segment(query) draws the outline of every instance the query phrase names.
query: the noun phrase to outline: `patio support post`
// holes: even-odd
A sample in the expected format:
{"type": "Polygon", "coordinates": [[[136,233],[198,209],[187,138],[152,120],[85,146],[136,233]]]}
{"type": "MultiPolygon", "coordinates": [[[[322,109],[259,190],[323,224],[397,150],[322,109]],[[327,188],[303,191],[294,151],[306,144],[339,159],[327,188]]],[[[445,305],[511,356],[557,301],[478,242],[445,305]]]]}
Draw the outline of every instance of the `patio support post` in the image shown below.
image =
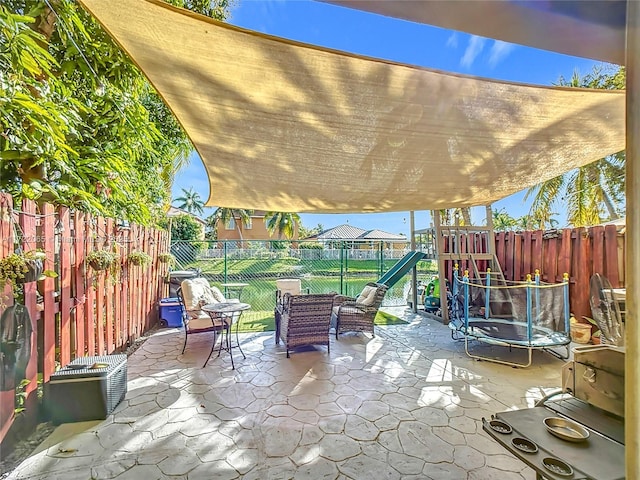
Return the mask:
{"type": "Polygon", "coordinates": [[[640,478],[640,402],[640,359],[638,352],[640,341],[640,332],[638,322],[638,303],[640,299],[640,211],[637,207],[640,203],[640,128],[640,2],[627,0],[626,25],[626,203],[627,207],[626,257],[625,261],[626,281],[626,334],[625,343],[626,347],[625,364],[625,434],[626,478],[640,478]]]}
{"type": "MultiPolygon", "coordinates": [[[[412,310],[415,314],[417,311],[417,264],[412,269],[412,306],[412,310]]],[[[410,247],[411,251],[416,251],[415,236],[415,212],[410,210],[410,230],[411,234],[410,243],[410,247]]]]}
{"type": "Polygon", "coordinates": [[[495,250],[495,237],[493,221],[492,212],[492,206],[490,205],[485,206],[486,216],[486,224],[488,228],[487,243],[487,252],[490,254],[495,255],[496,251],[495,250]]]}
{"type": "MultiPolygon", "coordinates": [[[[442,235],[440,211],[437,209],[431,211],[433,216],[433,222],[435,229],[435,239],[434,239],[438,265],[438,278],[442,283],[445,288],[440,288],[440,301],[443,324],[447,325],[449,322],[447,297],[446,292],[446,278],[444,254],[444,242],[442,235]]],[[[450,245],[451,243],[451,237],[450,239],[450,245]]]]}

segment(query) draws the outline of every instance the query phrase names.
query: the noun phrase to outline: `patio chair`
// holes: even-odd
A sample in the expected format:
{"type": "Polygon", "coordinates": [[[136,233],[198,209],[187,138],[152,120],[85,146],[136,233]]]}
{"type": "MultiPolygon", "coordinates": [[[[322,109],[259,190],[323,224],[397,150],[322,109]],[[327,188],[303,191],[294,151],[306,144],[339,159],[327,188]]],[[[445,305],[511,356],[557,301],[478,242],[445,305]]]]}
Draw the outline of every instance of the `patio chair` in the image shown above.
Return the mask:
{"type": "MultiPolygon", "coordinates": [[[[303,291],[301,283],[301,279],[297,278],[285,278],[281,279],[276,279],[276,290],[275,294],[276,302],[276,306],[282,303],[284,295],[287,293],[291,295],[299,295],[303,293],[303,291]]],[[[306,289],[306,294],[309,294],[309,288],[306,289]]]]}
{"type": "Polygon", "coordinates": [[[335,293],[325,294],[293,295],[287,293],[282,297],[282,301],[276,308],[276,345],[281,338],[286,346],[287,358],[290,358],[290,350],[301,346],[318,345],[327,345],[327,353],[330,353],[329,332],[333,302],[335,293]]]}
{"type": "Polygon", "coordinates": [[[235,300],[227,300],[217,287],[210,286],[207,280],[201,276],[197,278],[183,280],[177,291],[178,299],[182,306],[185,337],[182,352],[183,355],[186,348],[188,336],[194,334],[212,332],[214,336],[209,354],[203,365],[203,368],[207,364],[214,350],[217,339],[217,335],[224,330],[228,334],[229,326],[219,317],[213,316],[201,310],[202,306],[210,303],[227,302],[232,302],[235,300]]]}
{"type": "Polygon", "coordinates": [[[351,331],[360,332],[368,332],[375,336],[374,327],[374,320],[388,289],[388,285],[369,282],[364,288],[359,296],[355,298],[348,297],[340,295],[335,298],[332,323],[335,326],[336,340],[339,333],[351,331]]]}

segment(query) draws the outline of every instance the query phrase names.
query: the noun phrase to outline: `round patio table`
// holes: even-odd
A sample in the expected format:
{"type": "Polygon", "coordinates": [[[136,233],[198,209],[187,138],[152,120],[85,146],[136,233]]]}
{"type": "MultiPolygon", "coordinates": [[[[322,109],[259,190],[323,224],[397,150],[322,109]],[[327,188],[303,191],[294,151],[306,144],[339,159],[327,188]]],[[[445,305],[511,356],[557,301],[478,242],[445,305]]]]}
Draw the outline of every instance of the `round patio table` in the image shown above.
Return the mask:
{"type": "Polygon", "coordinates": [[[225,298],[229,297],[229,292],[233,292],[237,294],[237,298],[239,301],[243,290],[243,289],[249,285],[248,283],[224,283],[220,286],[224,287],[225,293],[225,298]]]}
{"type": "Polygon", "coordinates": [[[213,319],[221,319],[227,327],[222,330],[222,334],[226,338],[221,338],[220,347],[218,354],[219,357],[223,349],[229,352],[233,370],[235,368],[232,351],[233,348],[238,348],[245,359],[246,357],[240,346],[238,331],[239,326],[238,324],[241,316],[244,311],[250,309],[252,306],[246,303],[234,302],[222,302],[218,303],[207,304],[201,307],[201,310],[205,312],[213,319]],[[233,323],[236,323],[236,345],[232,345],[230,334],[233,323]]]}

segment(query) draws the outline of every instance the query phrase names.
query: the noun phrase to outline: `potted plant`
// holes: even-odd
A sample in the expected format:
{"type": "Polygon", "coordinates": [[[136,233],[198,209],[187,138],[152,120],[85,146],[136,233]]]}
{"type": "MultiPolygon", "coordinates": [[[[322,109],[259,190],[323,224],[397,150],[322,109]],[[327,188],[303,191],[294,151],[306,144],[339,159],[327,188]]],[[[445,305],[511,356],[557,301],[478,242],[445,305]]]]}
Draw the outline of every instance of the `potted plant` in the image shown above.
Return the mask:
{"type": "Polygon", "coordinates": [[[145,266],[151,262],[152,260],[151,256],[146,253],[142,251],[138,251],[134,250],[134,251],[130,252],[128,256],[128,261],[132,264],[136,266],[145,266]]]}
{"type": "Polygon", "coordinates": [[[8,283],[13,286],[36,281],[46,276],[56,276],[55,272],[44,270],[43,262],[47,255],[41,251],[35,250],[22,253],[13,253],[4,258],[0,259],[0,283],[3,287],[8,283]]]}
{"type": "Polygon", "coordinates": [[[111,251],[105,250],[95,250],[90,252],[86,257],[86,260],[90,267],[95,271],[102,271],[107,270],[112,267],[115,263],[117,259],[117,254],[111,251]]]}
{"type": "Polygon", "coordinates": [[[176,264],[176,260],[175,256],[168,252],[163,252],[158,254],[158,260],[159,262],[169,264],[169,266],[172,266],[176,264]]]}

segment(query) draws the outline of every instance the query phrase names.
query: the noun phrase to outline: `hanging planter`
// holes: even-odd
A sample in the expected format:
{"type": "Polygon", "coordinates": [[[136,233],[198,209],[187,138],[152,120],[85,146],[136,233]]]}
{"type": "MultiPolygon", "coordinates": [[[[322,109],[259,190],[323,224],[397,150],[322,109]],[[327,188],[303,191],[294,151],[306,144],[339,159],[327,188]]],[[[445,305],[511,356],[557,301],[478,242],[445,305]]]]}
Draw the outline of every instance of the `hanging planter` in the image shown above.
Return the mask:
{"type": "Polygon", "coordinates": [[[151,256],[144,252],[140,251],[133,251],[128,255],[128,260],[132,265],[139,266],[145,266],[149,264],[152,260],[151,256]]]}
{"type": "Polygon", "coordinates": [[[13,253],[4,258],[0,259],[0,287],[4,288],[7,284],[14,286],[32,282],[48,277],[57,277],[56,273],[52,271],[44,271],[44,261],[47,255],[41,251],[31,251],[23,253],[13,253]]]}
{"type": "Polygon", "coordinates": [[[117,255],[111,251],[103,250],[96,250],[91,252],[86,256],[86,260],[90,267],[95,271],[102,271],[110,269],[115,263],[117,259],[117,255]]]}
{"type": "Polygon", "coordinates": [[[161,263],[169,264],[169,266],[172,266],[176,264],[176,258],[170,253],[168,252],[158,253],[158,261],[161,263]]]}

